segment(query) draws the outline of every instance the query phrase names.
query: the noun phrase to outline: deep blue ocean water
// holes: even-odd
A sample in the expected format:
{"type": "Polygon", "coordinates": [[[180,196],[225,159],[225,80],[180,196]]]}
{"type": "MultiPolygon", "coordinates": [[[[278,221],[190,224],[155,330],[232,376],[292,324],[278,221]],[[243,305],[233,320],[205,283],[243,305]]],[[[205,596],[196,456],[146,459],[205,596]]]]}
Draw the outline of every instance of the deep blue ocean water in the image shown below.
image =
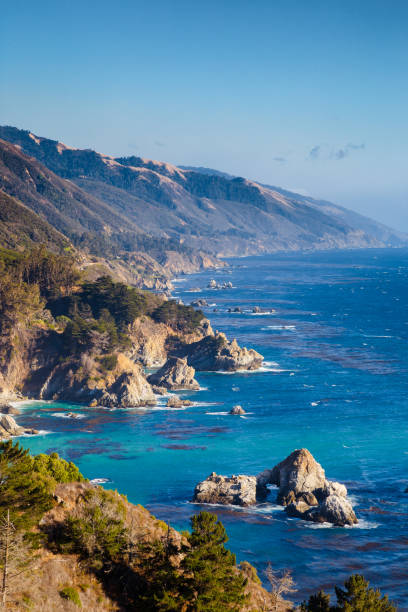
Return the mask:
{"type": "Polygon", "coordinates": [[[360,521],[356,528],[323,527],[287,517],[273,499],[255,509],[212,507],[226,526],[230,538],[229,545],[239,560],[247,560],[258,568],[261,578],[269,560],[276,569],[290,567],[299,590],[294,599],[299,601],[321,587],[329,590],[352,573],[361,573],[398,603],[401,610],[408,610],[408,493],[404,493],[408,482],[408,249],[280,255],[230,260],[231,269],[188,276],[175,281],[176,293],[186,303],[201,296],[216,305],[204,310],[215,328],[264,354],[265,364],[261,371],[250,373],[197,373],[202,391],[182,394],[198,403],[184,410],[165,409],[163,405],[153,409],[111,410],[44,402],[26,403],[19,423],[52,432],[21,441],[35,453],[56,450],[65,458],[75,461],[87,477],[111,479],[106,485],[126,494],[130,501],[146,505],[154,514],[177,528],[189,528],[189,517],[200,508],[190,503],[195,484],[213,472],[255,474],[276,464],[296,448],[307,447],[326,470],[327,477],[346,483],[360,521]],[[232,282],[235,288],[221,291],[205,289],[210,278],[232,282]],[[243,417],[229,416],[227,411],[238,402],[248,413],[243,417]],[[70,409],[84,416],[78,421],[63,417],[70,409]],[[252,307],[259,306],[269,314],[252,314],[252,307]],[[227,313],[229,307],[241,306],[243,313],[227,313]],[[188,291],[195,286],[203,288],[200,293],[188,291]]]}

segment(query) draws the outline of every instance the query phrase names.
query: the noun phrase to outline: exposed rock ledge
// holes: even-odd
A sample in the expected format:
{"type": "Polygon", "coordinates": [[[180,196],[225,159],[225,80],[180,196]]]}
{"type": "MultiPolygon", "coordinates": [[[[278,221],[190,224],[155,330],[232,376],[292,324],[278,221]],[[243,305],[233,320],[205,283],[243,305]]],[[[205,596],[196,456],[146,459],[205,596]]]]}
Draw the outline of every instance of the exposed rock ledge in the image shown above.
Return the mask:
{"type": "Polygon", "coordinates": [[[194,342],[183,347],[183,356],[185,356],[189,365],[194,367],[197,371],[221,371],[256,370],[261,366],[263,361],[263,356],[253,349],[241,348],[234,338],[230,343],[224,334],[216,331],[214,335],[208,335],[197,342],[194,342]]]}
{"type": "Polygon", "coordinates": [[[228,477],[217,475],[214,471],[209,477],[197,485],[194,492],[194,502],[201,503],[231,504],[243,506],[247,506],[254,505],[257,500],[257,480],[255,476],[235,475],[228,477]]]}
{"type": "Polygon", "coordinates": [[[186,359],[175,357],[170,357],[162,367],[156,372],[148,377],[149,383],[156,386],[174,390],[181,390],[185,389],[190,390],[199,390],[199,385],[194,377],[195,371],[193,367],[189,366],[186,359]]]}
{"type": "Polygon", "coordinates": [[[205,480],[196,486],[193,501],[199,503],[237,504],[244,506],[253,505],[259,501],[263,501],[268,493],[267,485],[275,485],[279,487],[277,502],[284,506],[288,515],[315,522],[328,522],[338,526],[352,525],[358,522],[351,504],[347,499],[347,490],[345,486],[337,482],[331,482],[326,479],[324,470],[307,449],[299,449],[294,451],[283,461],[270,470],[265,470],[256,477],[239,475],[230,478],[213,473],[205,480]]]}

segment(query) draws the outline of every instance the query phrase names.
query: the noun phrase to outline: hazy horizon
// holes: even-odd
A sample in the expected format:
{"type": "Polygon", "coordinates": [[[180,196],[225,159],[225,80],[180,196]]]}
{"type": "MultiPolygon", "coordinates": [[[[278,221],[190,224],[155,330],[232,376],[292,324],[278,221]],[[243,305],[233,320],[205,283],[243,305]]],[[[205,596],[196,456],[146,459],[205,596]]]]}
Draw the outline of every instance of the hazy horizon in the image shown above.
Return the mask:
{"type": "Polygon", "coordinates": [[[208,2],[203,6],[181,1],[170,4],[161,0],[150,6],[125,0],[114,6],[104,0],[83,5],[77,1],[53,3],[42,0],[32,5],[18,0],[4,12],[1,29],[1,79],[0,124],[12,125],[78,148],[90,148],[112,156],[138,155],[179,165],[207,167],[337,203],[371,217],[401,231],[408,231],[407,127],[406,116],[408,93],[406,74],[408,4],[402,1],[312,2],[257,1],[251,5],[242,1],[208,2]]]}

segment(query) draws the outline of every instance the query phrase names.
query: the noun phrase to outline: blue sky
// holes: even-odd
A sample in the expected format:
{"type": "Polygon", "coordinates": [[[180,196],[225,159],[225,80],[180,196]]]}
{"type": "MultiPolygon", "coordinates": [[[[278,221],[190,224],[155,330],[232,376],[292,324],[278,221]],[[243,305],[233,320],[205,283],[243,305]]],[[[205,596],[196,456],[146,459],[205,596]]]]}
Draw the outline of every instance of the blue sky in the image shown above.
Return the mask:
{"type": "Polygon", "coordinates": [[[408,118],[408,2],[404,0],[239,0],[197,1],[81,0],[36,1],[16,0],[4,7],[0,24],[0,123],[31,129],[34,133],[63,141],[70,146],[92,148],[115,156],[135,154],[178,164],[207,166],[334,201],[408,232],[408,173],[407,168],[408,118]]]}

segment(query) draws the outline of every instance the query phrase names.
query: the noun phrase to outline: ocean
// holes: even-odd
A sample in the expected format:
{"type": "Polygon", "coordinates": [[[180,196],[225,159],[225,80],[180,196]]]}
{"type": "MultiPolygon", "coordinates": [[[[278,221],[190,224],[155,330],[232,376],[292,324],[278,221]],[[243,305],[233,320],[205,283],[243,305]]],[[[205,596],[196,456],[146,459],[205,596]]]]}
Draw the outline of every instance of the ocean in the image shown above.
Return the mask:
{"type": "Polygon", "coordinates": [[[108,479],[104,485],[126,494],[131,502],[144,504],[153,514],[181,530],[189,527],[189,516],[203,508],[216,513],[227,528],[230,549],[241,559],[255,565],[262,580],[269,561],[275,569],[291,568],[298,590],[292,598],[299,602],[320,588],[330,591],[352,573],[361,573],[397,603],[401,611],[408,609],[408,479],[408,249],[388,249],[286,254],[230,259],[228,269],[185,276],[175,280],[175,295],[187,303],[201,297],[211,305],[203,310],[214,327],[245,346],[254,348],[264,355],[264,366],[257,372],[217,373],[196,373],[202,390],[179,394],[196,402],[192,408],[166,410],[164,397],[154,409],[109,410],[49,402],[24,402],[19,424],[48,432],[32,438],[23,437],[20,441],[34,453],[57,451],[62,457],[74,461],[88,478],[108,479]],[[347,485],[360,524],[351,528],[323,526],[288,518],[282,508],[276,505],[273,491],[267,502],[254,508],[199,506],[190,503],[195,485],[212,473],[254,475],[284,459],[292,450],[306,446],[324,468],[327,477],[347,485]],[[206,287],[212,277],[218,282],[231,281],[233,289],[211,290],[206,287]],[[241,417],[227,414],[234,404],[241,404],[247,413],[241,417]],[[81,419],[65,418],[68,411],[77,412],[81,419]],[[263,313],[253,313],[253,307],[259,306],[263,313]],[[243,312],[227,312],[238,306],[243,312]]]}

